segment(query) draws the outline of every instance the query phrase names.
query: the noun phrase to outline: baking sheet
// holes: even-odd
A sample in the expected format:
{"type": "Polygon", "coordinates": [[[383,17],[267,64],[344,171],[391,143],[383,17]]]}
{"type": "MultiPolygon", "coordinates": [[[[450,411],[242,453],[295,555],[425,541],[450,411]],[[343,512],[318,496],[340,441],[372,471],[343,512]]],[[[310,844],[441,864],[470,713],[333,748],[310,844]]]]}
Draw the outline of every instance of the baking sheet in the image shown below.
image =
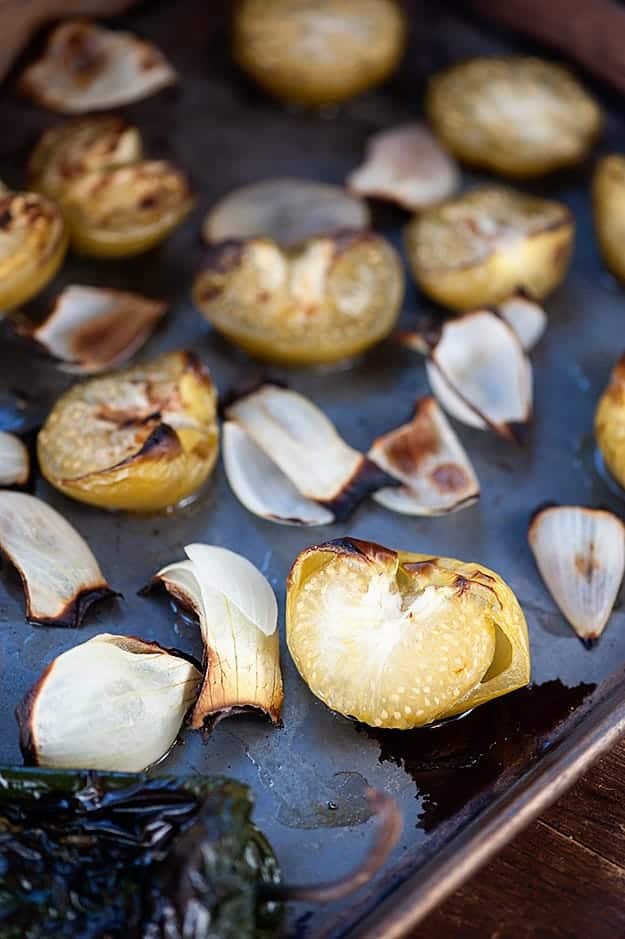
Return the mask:
{"type": "MultiPolygon", "coordinates": [[[[598,646],[588,652],[563,621],[537,575],[526,538],[527,522],[535,506],[548,500],[608,506],[622,516],[624,505],[595,470],[592,430],[593,411],[614,360],[625,345],[625,294],[601,268],[591,231],[587,194],[588,172],[586,168],[530,187],[564,200],[577,216],[578,236],[572,273],[548,303],[549,331],[534,353],[536,414],[529,446],[522,450],[479,431],[455,425],[483,484],[481,503],[455,515],[427,520],[393,515],[369,500],[345,523],[311,530],[278,527],[250,515],[231,495],[221,467],[195,504],[166,515],[143,517],[110,514],[69,501],[38,479],[35,492],[55,506],[87,537],[111,584],[124,599],[92,608],[80,631],[32,627],[24,622],[22,589],[14,572],[4,567],[0,584],[2,660],[0,762],[21,762],[13,707],[54,655],[102,631],[135,634],[200,654],[197,625],[176,613],[164,596],[138,597],[137,592],[160,566],[182,557],[184,544],[201,540],[241,550],[267,575],[279,595],[282,622],[285,576],[295,555],[307,545],[348,534],[400,548],[471,559],[495,568],[518,594],[529,622],[533,665],[532,686],[437,728],[409,732],[370,730],[329,712],[303,685],[283,647],[285,690],[284,728],[277,730],[253,716],[223,721],[206,743],[189,731],[159,771],[225,773],[249,783],[256,796],[256,820],[273,843],[288,881],[316,881],[344,873],[364,852],[373,832],[362,790],[368,785],[384,788],[398,800],[406,819],[402,839],[386,869],[371,886],[354,898],[319,909],[300,904],[290,910],[286,933],[300,937],[340,937],[365,926],[368,915],[427,861],[462,848],[475,821],[498,810],[496,800],[553,755],[581,721],[591,727],[606,681],[625,663],[625,613],[617,609],[598,646]]],[[[340,182],[360,160],[366,138],[373,131],[418,115],[423,78],[430,68],[466,54],[512,47],[440,8],[428,14],[416,3],[412,42],[405,64],[389,86],[319,115],[286,108],[267,99],[240,75],[227,58],[227,2],[212,10],[201,0],[146,3],[122,22],[157,42],[181,73],[180,85],[125,110],[144,135],[147,154],[176,160],[190,172],[199,197],[195,215],[161,249],[131,261],[97,262],[70,257],[52,292],[68,282],[132,288],[172,302],[165,325],[141,352],[141,359],[183,346],[194,348],[207,363],[221,392],[259,366],[217,337],[190,304],[189,287],[203,255],[198,230],[204,212],[216,198],[237,185],[271,176],[294,175],[340,182]]],[[[388,343],[344,370],[270,370],[321,405],[349,443],[366,451],[373,438],[410,415],[415,397],[429,390],[420,358],[388,343]]],[[[24,418],[46,409],[68,382],[50,363],[35,357],[0,326],[0,429],[14,420],[10,394],[22,402],[24,418]]],[[[0,91],[0,178],[18,188],[29,149],[41,130],[59,120],[14,95],[11,79],[0,91]]],[[[376,206],[376,226],[400,246],[404,213],[376,206]]],[[[409,286],[400,325],[407,327],[430,306],[409,286]]],[[[602,149],[625,148],[623,128],[615,116],[609,119],[602,149]]]]}

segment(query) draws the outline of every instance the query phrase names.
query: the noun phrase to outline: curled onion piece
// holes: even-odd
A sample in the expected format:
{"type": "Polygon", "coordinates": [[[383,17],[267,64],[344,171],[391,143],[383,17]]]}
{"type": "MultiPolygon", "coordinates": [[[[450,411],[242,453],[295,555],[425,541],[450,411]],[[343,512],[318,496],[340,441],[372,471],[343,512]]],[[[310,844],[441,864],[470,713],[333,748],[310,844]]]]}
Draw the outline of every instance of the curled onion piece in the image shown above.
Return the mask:
{"type": "Polygon", "coordinates": [[[16,713],[20,731],[20,747],[27,763],[49,767],[131,772],[143,770],[166,755],[174,743],[189,709],[196,697],[201,679],[199,670],[178,652],[134,637],[100,634],[58,656],[42,674],[18,707],[16,713]]]}
{"type": "MultiPolygon", "coordinates": [[[[243,478],[248,488],[255,483],[258,505],[264,503],[270,511],[257,512],[265,517],[295,524],[318,524],[328,522],[326,515],[322,522],[315,520],[311,508],[297,509],[292,516],[290,507],[294,494],[289,489],[281,506],[272,491],[280,481],[267,472],[267,458],[283,473],[306,501],[318,504],[331,513],[334,520],[344,520],[366,496],[382,487],[397,484],[396,480],[368,458],[343,441],[332,423],[319,408],[299,393],[267,383],[236,399],[225,408],[226,418],[239,426],[264,454],[264,458],[253,464],[255,457],[253,450],[243,448],[239,439],[237,448],[231,446],[226,471],[229,477],[235,464],[233,489],[241,491],[243,478]],[[246,458],[248,463],[244,469],[241,464],[246,458]],[[301,517],[302,510],[309,514],[301,517]]],[[[249,494],[244,502],[248,507],[254,502],[249,494]]]]}
{"type": "Polygon", "coordinates": [[[347,179],[348,188],[359,195],[378,198],[394,202],[408,210],[416,211],[440,201],[452,195],[459,188],[460,176],[456,163],[441,147],[432,133],[422,124],[414,123],[400,126],[376,133],[368,141],[365,161],[347,179]]]}
{"type": "Polygon", "coordinates": [[[140,160],[142,155],[142,144],[139,131],[118,116],[108,115],[74,119],[47,129],[39,139],[29,159],[28,170],[29,183],[32,189],[56,200],[61,200],[66,187],[88,172],[112,168],[140,160]]]}
{"type": "Polygon", "coordinates": [[[581,640],[588,647],[601,635],[611,614],[625,571],[625,527],[622,521],[610,512],[575,506],[554,506],[543,509],[534,516],[529,529],[529,541],[539,570],[554,600],[581,640]]]}
{"type": "Polygon", "coordinates": [[[531,365],[514,331],[496,314],[486,310],[478,310],[445,322],[436,338],[414,334],[404,334],[401,341],[409,347],[427,354],[426,368],[432,389],[439,402],[449,414],[467,425],[483,429],[490,428],[502,436],[518,443],[523,443],[532,411],[532,372],[531,365]]]}
{"type": "Polygon", "coordinates": [[[339,230],[350,229],[354,230],[368,228],[370,221],[370,213],[365,203],[342,187],[311,180],[286,177],[265,180],[238,188],[221,198],[212,208],[204,220],[202,232],[206,242],[213,243],[233,239],[260,237],[270,238],[283,247],[292,247],[310,238],[331,234],[339,230]]]}
{"type": "Polygon", "coordinates": [[[53,358],[57,359],[64,371],[79,374],[94,374],[125,363],[146,341],[166,310],[166,304],[133,293],[96,287],[72,285],[65,288],[59,295],[51,312],[45,321],[35,328],[19,327],[19,331],[28,335],[44,348],[53,358]]]}
{"type": "Polygon", "coordinates": [[[8,432],[0,431],[0,487],[19,485],[23,485],[28,481],[30,468],[30,461],[27,448],[18,437],[8,432]]]}
{"type": "Polygon", "coordinates": [[[247,510],[262,518],[281,524],[311,526],[330,524],[334,519],[332,512],[300,494],[296,487],[263,449],[257,445],[250,435],[234,421],[226,421],[222,428],[222,444],[224,465],[229,484],[237,498],[247,510]]]}
{"type": "Polygon", "coordinates": [[[245,558],[224,548],[202,544],[192,544],[185,548],[188,560],[169,565],[156,574],[154,580],[160,583],[184,606],[191,609],[198,618],[204,644],[205,675],[191,718],[191,727],[209,729],[223,717],[251,708],[261,710],[275,724],[280,722],[283,694],[277,626],[278,609],[275,595],[269,583],[253,564],[245,558]]]}
{"type": "Polygon", "coordinates": [[[29,621],[37,624],[75,627],[79,626],[89,606],[97,600],[114,595],[88,545],[74,528],[53,508],[34,496],[18,492],[0,491],[0,547],[19,572],[26,596],[26,616],[29,621]]]}
{"type": "Polygon", "coordinates": [[[411,515],[439,515],[469,506],[479,498],[480,487],[467,454],[434,398],[425,397],[417,401],[414,415],[411,421],[376,439],[369,452],[369,457],[385,470],[405,484],[399,488],[382,488],[372,496],[376,501],[390,510],[411,515]]]}
{"type": "Polygon", "coordinates": [[[515,332],[525,351],[530,351],[539,341],[547,328],[547,316],[543,308],[530,297],[522,292],[518,292],[497,305],[496,310],[499,314],[515,332]]]}
{"type": "Polygon", "coordinates": [[[118,107],[151,95],[176,81],[176,73],[159,50],[152,44],[128,32],[114,31],[85,20],[70,20],[61,24],[50,34],[44,55],[25,70],[21,78],[21,89],[41,105],[60,112],[78,114],[118,107]]]}
{"type": "Polygon", "coordinates": [[[65,256],[67,245],[67,236],[62,215],[56,205],[44,197],[34,193],[0,193],[0,315],[13,309],[37,294],[57,272],[65,256]]]}

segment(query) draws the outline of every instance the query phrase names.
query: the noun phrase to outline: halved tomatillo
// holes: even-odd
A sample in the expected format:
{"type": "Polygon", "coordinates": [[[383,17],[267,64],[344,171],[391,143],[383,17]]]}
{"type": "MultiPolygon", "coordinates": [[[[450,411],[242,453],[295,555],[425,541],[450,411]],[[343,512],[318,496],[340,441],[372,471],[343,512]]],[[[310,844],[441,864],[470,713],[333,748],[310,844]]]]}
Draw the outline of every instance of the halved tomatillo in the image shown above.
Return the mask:
{"type": "Polygon", "coordinates": [[[28,300],[41,291],[57,272],[63,261],[67,247],[67,235],[62,215],[56,205],[43,196],[30,192],[10,193],[0,194],[0,315],[10,311],[28,300]]]}
{"type": "Polygon", "coordinates": [[[388,77],[398,64],[404,49],[406,24],[400,4],[393,0],[241,0],[234,21],[234,56],[240,66],[270,93],[280,98],[306,105],[326,105],[343,101],[379,83],[388,77]]]}
{"type": "Polygon", "coordinates": [[[31,188],[57,201],[61,201],[66,188],[79,178],[89,172],[109,169],[140,160],[142,155],[142,145],[139,131],[117,115],[89,117],[71,120],[52,127],[45,131],[39,139],[30,157],[28,165],[28,179],[31,188]]]}
{"type": "Polygon", "coordinates": [[[622,281],[625,281],[625,155],[611,154],[599,160],[594,175],[592,185],[592,202],[595,228],[603,260],[612,273],[622,281]]]}
{"type": "Polygon", "coordinates": [[[531,177],[580,162],[587,154],[599,134],[602,120],[599,106],[568,70],[560,65],[533,57],[510,56],[506,57],[478,57],[455,65],[431,79],[425,101],[426,113],[440,139],[456,156],[470,164],[512,177],[531,177]]]}
{"type": "Polygon", "coordinates": [[[313,693],[335,711],[376,727],[408,729],[455,715],[528,684],[530,676],[530,655],[526,621],[514,593],[497,574],[477,564],[390,549],[368,542],[345,538],[305,549],[297,558],[287,578],[286,632],[289,650],[301,675],[313,693]]]}
{"type": "Polygon", "coordinates": [[[541,299],[555,289],[565,276],[571,256],[575,225],[570,209],[558,202],[539,198],[501,186],[482,186],[428,210],[411,220],[405,231],[406,249],[415,278],[423,291],[434,300],[455,310],[468,310],[500,303],[519,290],[525,290],[533,299],[541,299]]]}
{"type": "Polygon", "coordinates": [[[219,436],[216,414],[217,393],[207,370],[192,352],[181,351],[167,354],[151,362],[77,384],[58,399],[38,437],[38,455],[42,473],[51,484],[72,498],[108,509],[151,511],[173,505],[195,493],[210,475],[218,456],[219,436]]]}
{"type": "Polygon", "coordinates": [[[404,291],[403,272],[396,251],[384,238],[371,232],[350,232],[308,240],[289,252],[269,239],[259,238],[224,242],[210,250],[204,268],[196,279],[193,292],[195,304],[217,330],[251,354],[270,361],[300,365],[328,363],[356,355],[387,336],[396,322],[404,291]]]}
{"type": "Polygon", "coordinates": [[[79,253],[96,257],[123,257],[145,252],[163,240],[180,224],[193,207],[194,201],[188,180],[182,172],[166,161],[140,161],[121,166],[88,172],[65,188],[62,205],[74,249],[79,253]]]}

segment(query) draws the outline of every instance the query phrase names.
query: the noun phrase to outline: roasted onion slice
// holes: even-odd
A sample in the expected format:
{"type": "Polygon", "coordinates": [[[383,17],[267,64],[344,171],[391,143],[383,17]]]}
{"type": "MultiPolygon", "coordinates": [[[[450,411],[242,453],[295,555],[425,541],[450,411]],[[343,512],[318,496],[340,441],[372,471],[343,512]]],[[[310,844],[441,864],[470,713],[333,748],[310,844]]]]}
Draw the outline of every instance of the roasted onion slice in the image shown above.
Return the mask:
{"type": "Polygon", "coordinates": [[[225,416],[235,427],[224,433],[224,463],[229,482],[240,501],[251,511],[271,521],[287,524],[306,525],[326,524],[334,520],[344,520],[366,496],[384,486],[397,485],[398,481],[342,439],[334,426],[319,408],[299,393],[267,383],[231,401],[225,408],[225,416]]]}
{"type": "Polygon", "coordinates": [[[216,417],[216,391],[208,372],[192,352],[173,352],[150,362],[75,385],[57,401],[38,437],[38,454],[42,472],[51,484],[73,498],[105,508],[147,511],[162,509],[189,497],[206,481],[214,466],[218,452],[218,429],[216,417]]]}
{"type": "Polygon", "coordinates": [[[48,666],[22,701],[16,712],[20,731],[20,747],[27,763],[48,767],[133,772],[142,770],[165,757],[174,744],[186,715],[196,698],[202,675],[192,663],[175,650],[167,650],[156,643],[130,637],[102,634],[61,654],[48,666]]]}
{"type": "Polygon", "coordinates": [[[54,126],[43,133],[33,151],[28,164],[28,177],[31,188],[57,201],[62,199],[65,189],[88,172],[109,169],[140,160],[142,155],[142,144],[138,130],[119,117],[107,115],[76,119],[54,126]]]}
{"type": "Polygon", "coordinates": [[[541,300],[561,282],[568,268],[574,236],[574,220],[568,208],[560,203],[542,199],[499,186],[484,186],[434,207],[415,217],[406,228],[406,247],[414,275],[421,289],[434,300],[455,310],[468,310],[497,304],[521,289],[535,299],[541,300]]]}
{"type": "Polygon", "coordinates": [[[266,237],[287,248],[293,247],[310,238],[333,234],[341,230],[355,230],[368,228],[370,221],[370,214],[365,202],[338,186],[311,180],[285,177],[265,180],[239,188],[222,197],[212,208],[205,219],[202,231],[204,239],[209,243],[258,237],[266,237]]]}
{"type": "Polygon", "coordinates": [[[237,9],[234,25],[234,55],[239,64],[266,90],[277,97],[305,105],[325,105],[345,100],[383,81],[396,67],[403,52],[405,35],[405,21],[400,5],[394,0],[242,0],[237,9]]]}
{"type": "Polygon", "coordinates": [[[41,105],[60,112],[78,114],[118,107],[151,95],[176,81],[176,74],[171,66],[156,47],[128,32],[114,31],[82,19],[63,22],[50,34],[44,55],[24,71],[21,80],[21,89],[41,105]]]}
{"type": "Polygon", "coordinates": [[[67,246],[67,236],[62,216],[58,208],[46,198],[37,193],[0,193],[0,314],[10,311],[37,294],[55,275],[64,258],[67,246]]]}
{"type": "Polygon", "coordinates": [[[373,494],[374,500],[388,509],[404,514],[426,516],[440,515],[470,506],[479,498],[480,486],[467,454],[434,398],[425,397],[417,401],[413,418],[409,423],[400,426],[376,439],[369,451],[369,457],[391,475],[402,481],[403,485],[398,488],[382,488],[373,494]]]}
{"type": "Polygon", "coordinates": [[[130,358],[147,340],[167,309],[165,304],[133,293],[106,288],[72,285],[65,288],[58,296],[52,310],[46,319],[35,327],[29,323],[20,322],[15,326],[19,333],[33,340],[58,362],[63,371],[79,374],[93,374],[121,365],[130,358]]]}
{"type": "Polygon", "coordinates": [[[443,143],[459,158],[471,164],[512,177],[531,177],[580,162],[588,153],[601,129],[601,113],[597,103],[565,67],[533,57],[510,56],[506,57],[481,57],[459,63],[431,78],[425,105],[429,119],[443,143]]]}
{"type": "Polygon", "coordinates": [[[154,580],[160,583],[184,606],[192,610],[199,620],[204,646],[205,675],[191,718],[191,726],[197,729],[209,729],[223,717],[256,708],[266,714],[274,724],[280,721],[283,693],[279,656],[279,638],[277,628],[278,609],[274,592],[267,580],[249,560],[222,547],[194,543],[185,548],[188,560],[169,565],[156,574],[154,580]]]}
{"type": "Polygon", "coordinates": [[[462,712],[527,684],[530,676],[530,657],[526,621],[514,593],[497,574],[477,564],[394,550],[349,537],[306,549],[297,557],[287,580],[286,630],[288,647],[300,674],[313,693],[336,712],[377,727],[409,729],[462,712]]]}
{"type": "Polygon", "coordinates": [[[540,511],[534,516],[529,529],[529,541],[539,570],[556,603],[579,637],[589,647],[601,635],[612,612],[625,573],[625,526],[619,518],[607,511],[576,506],[551,506],[540,511]]]}
{"type": "Polygon", "coordinates": [[[34,496],[18,492],[0,491],[0,547],[20,574],[26,597],[26,616],[30,622],[45,625],[78,627],[92,602],[114,595],[88,545],[73,527],[53,508],[34,496]]]}
{"type": "Polygon", "coordinates": [[[460,174],[454,161],[441,147],[428,129],[420,123],[403,125],[376,133],[368,142],[365,161],[347,179],[348,188],[359,195],[391,201],[408,210],[417,211],[448,198],[459,188],[460,174]]]}
{"type": "Polygon", "coordinates": [[[28,481],[30,470],[30,461],[28,449],[18,437],[11,433],[0,431],[0,487],[19,485],[25,485],[28,481]]]}
{"type": "Polygon", "coordinates": [[[65,188],[62,204],[73,247],[81,254],[97,257],[123,257],[145,252],[159,243],[177,227],[191,210],[194,201],[187,178],[173,165],[164,161],[140,161],[118,167],[85,173],[65,188]]]}
{"type": "Polygon", "coordinates": [[[449,414],[465,424],[482,429],[491,429],[502,436],[518,443],[525,443],[527,427],[532,415],[532,367],[517,335],[503,319],[489,310],[480,310],[446,321],[437,336],[414,333],[402,333],[401,340],[406,346],[427,354],[426,369],[432,390],[439,402],[449,414]]]}
{"type": "Polygon", "coordinates": [[[194,300],[199,309],[218,331],[253,355],[269,360],[289,364],[319,364],[345,359],[361,352],[388,335],[396,321],[403,296],[404,281],[402,268],[394,248],[383,238],[371,232],[345,232],[337,235],[311,239],[288,253],[271,240],[255,238],[245,241],[225,242],[212,248],[194,286],[194,300]]]}

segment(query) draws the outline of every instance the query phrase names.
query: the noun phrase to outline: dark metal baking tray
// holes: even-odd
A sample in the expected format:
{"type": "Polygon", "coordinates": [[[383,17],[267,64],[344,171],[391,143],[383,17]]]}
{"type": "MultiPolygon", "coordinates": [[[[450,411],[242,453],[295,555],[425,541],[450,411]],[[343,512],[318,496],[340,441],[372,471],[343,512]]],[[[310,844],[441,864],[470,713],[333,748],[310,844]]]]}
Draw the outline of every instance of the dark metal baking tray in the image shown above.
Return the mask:
{"type": "MultiPolygon", "coordinates": [[[[187,731],[162,770],[229,774],[250,784],[256,796],[256,819],[273,843],[289,881],[324,880],[347,870],[364,852],[373,828],[362,794],[366,783],[387,790],[397,799],[405,816],[404,836],[386,868],[367,889],[346,901],[320,909],[299,905],[290,910],[287,931],[297,937],[398,936],[573,780],[625,728],[625,614],[617,609],[600,643],[587,652],[560,616],[537,575],[525,536],[532,508],[546,500],[607,505],[622,515],[624,506],[595,470],[592,434],[593,411],[612,364],[625,345],[625,293],[603,272],[590,229],[587,167],[532,186],[566,201],[577,216],[578,236],[572,272],[548,304],[549,331],[534,353],[536,417],[530,443],[524,450],[460,425],[457,429],[476,466],[483,490],[480,504],[458,514],[433,520],[400,517],[368,501],[347,524],[312,530],[273,526],[247,513],[231,495],[221,468],[196,503],[168,515],[145,517],[109,514],[69,501],[38,479],[36,490],[84,533],[122,600],[92,608],[81,631],[33,627],[24,622],[22,590],[15,575],[5,568],[0,584],[0,613],[2,657],[0,761],[20,762],[13,707],[49,660],[61,651],[102,631],[134,633],[199,654],[198,629],[159,597],[140,598],[136,593],[160,566],[182,556],[184,544],[199,540],[230,546],[245,553],[271,579],[283,608],[285,575],[294,557],[306,544],[348,534],[402,548],[475,560],[496,568],[514,588],[528,616],[533,660],[532,686],[439,727],[408,732],[368,730],[331,713],[307,691],[283,648],[286,698],[283,729],[274,729],[259,719],[240,717],[221,722],[207,743],[187,731]]],[[[157,42],[180,70],[181,84],[126,110],[144,133],[148,153],[178,160],[191,174],[200,196],[196,214],[161,250],[130,261],[94,262],[71,257],[56,283],[79,282],[131,287],[172,301],[171,315],[141,356],[190,345],[207,361],[221,391],[258,366],[214,335],[189,302],[189,285],[202,257],[198,223],[215,198],[241,183],[276,175],[300,175],[340,182],[360,158],[369,132],[417,115],[424,77],[429,69],[470,53],[514,48],[509,41],[486,33],[441,5],[413,4],[413,37],[403,68],[388,86],[322,115],[287,109],[263,96],[238,73],[228,59],[227,3],[211,8],[201,0],[145,4],[123,22],[157,42]]],[[[389,342],[346,369],[278,372],[327,411],[349,443],[365,450],[375,436],[409,415],[415,396],[428,390],[421,360],[389,342]]],[[[32,409],[46,409],[68,382],[49,363],[34,357],[3,329],[0,345],[0,427],[13,421],[3,395],[10,391],[24,399],[26,421],[32,409]]],[[[57,119],[16,96],[11,78],[0,90],[0,178],[19,187],[28,150],[38,133],[57,119]]],[[[375,224],[399,245],[403,214],[377,207],[375,224]]],[[[603,148],[625,148],[625,127],[615,111],[608,118],[603,148]]],[[[428,305],[409,288],[401,323],[408,326],[428,305]]]]}

